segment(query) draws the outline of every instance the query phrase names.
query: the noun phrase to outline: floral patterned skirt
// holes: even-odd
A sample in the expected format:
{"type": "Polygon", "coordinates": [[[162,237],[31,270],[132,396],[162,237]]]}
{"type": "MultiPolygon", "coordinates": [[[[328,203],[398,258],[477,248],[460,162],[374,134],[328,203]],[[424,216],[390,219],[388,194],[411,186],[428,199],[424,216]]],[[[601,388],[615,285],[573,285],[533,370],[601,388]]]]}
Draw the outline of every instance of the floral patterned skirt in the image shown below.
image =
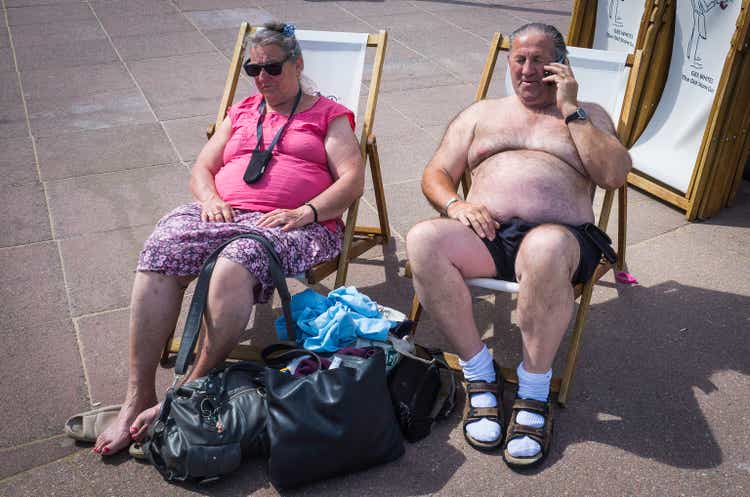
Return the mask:
{"type": "MultiPolygon", "coordinates": [[[[137,271],[152,271],[175,276],[197,276],[205,259],[221,244],[237,235],[247,233],[258,233],[269,239],[279,255],[285,275],[292,276],[304,272],[319,263],[332,259],[340,252],[343,236],[342,228],[332,231],[316,222],[288,232],[275,228],[256,227],[257,222],[262,213],[253,211],[235,210],[234,222],[202,222],[200,203],[195,202],[178,207],[160,220],[144,245],[137,267],[137,271]]],[[[269,270],[268,256],[264,248],[253,239],[239,239],[226,246],[220,256],[242,265],[260,282],[260,289],[256,289],[256,303],[268,302],[274,289],[269,270]]]]}

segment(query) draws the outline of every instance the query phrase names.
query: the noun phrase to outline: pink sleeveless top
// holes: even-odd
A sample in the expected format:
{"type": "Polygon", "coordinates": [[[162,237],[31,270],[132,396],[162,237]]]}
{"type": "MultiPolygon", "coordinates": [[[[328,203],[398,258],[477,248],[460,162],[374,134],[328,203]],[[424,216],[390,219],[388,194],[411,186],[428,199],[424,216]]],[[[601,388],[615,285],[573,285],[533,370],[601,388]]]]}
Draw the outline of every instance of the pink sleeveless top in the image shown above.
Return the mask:
{"type": "MultiPolygon", "coordinates": [[[[354,115],[349,109],[322,96],[307,110],[296,113],[272,152],[272,158],[263,176],[253,184],[244,183],[243,177],[257,140],[258,107],[262,98],[260,94],[256,94],[231,107],[228,112],[232,127],[232,134],[224,149],[223,156],[224,164],[215,176],[215,184],[219,196],[233,207],[239,209],[266,212],[279,208],[294,209],[317,196],[332,184],[333,180],[328,165],[324,142],[329,124],[338,117],[345,115],[354,130],[354,115]]],[[[263,122],[263,150],[267,149],[277,131],[287,120],[287,116],[268,111],[263,122]]],[[[334,231],[339,219],[332,219],[320,223],[334,231]]]]}

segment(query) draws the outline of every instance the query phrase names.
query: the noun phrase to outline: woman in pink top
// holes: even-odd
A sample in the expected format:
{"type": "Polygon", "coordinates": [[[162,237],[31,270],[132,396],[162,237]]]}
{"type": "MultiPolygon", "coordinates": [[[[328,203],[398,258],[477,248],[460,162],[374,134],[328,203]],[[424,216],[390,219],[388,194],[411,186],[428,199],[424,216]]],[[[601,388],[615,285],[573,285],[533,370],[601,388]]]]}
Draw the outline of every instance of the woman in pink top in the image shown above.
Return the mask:
{"type": "MultiPolygon", "coordinates": [[[[204,260],[215,248],[239,233],[260,232],[272,242],[288,275],[297,274],[339,254],[343,234],[340,216],[364,190],[364,168],[354,131],[354,116],[348,109],[324,97],[304,94],[299,83],[304,64],[292,25],[270,23],[253,35],[246,70],[253,77],[259,93],[230,108],[226,118],[200,153],[191,172],[190,187],[197,202],[179,207],[160,220],[140,255],[131,301],[129,385],[119,416],[98,437],[93,450],[103,456],[116,453],[144,435],[147,426],[159,413],[155,384],[155,373],[163,346],[176,324],[185,287],[197,276],[204,260]],[[271,147],[272,153],[264,171],[249,162],[254,150],[260,156],[271,147]],[[274,136],[285,126],[273,148],[274,136]]],[[[207,332],[201,350],[188,380],[203,375],[222,362],[235,345],[248,322],[253,304],[267,301],[273,290],[265,251],[254,240],[242,239],[229,244],[217,262],[210,285],[206,315],[207,332]]]]}

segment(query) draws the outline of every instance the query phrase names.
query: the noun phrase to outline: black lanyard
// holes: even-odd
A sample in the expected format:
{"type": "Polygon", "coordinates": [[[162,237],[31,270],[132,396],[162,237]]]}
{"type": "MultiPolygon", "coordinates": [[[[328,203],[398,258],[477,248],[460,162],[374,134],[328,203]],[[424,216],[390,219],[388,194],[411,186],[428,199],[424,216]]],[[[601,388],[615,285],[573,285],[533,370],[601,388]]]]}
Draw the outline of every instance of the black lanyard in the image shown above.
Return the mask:
{"type": "MultiPolygon", "coordinates": [[[[294,113],[302,97],[302,91],[300,86],[289,116],[284,125],[278,130],[267,151],[270,154],[291,120],[294,113]]],[[[264,97],[259,106],[259,116],[257,124],[257,142],[254,151],[255,152],[262,150],[263,126],[262,126],[266,112],[266,102],[264,97]]]]}
{"type": "Polygon", "coordinates": [[[259,180],[263,175],[272,157],[272,150],[286,129],[301,99],[302,91],[300,87],[290,114],[287,120],[284,124],[277,132],[267,150],[262,150],[263,126],[262,126],[266,111],[266,102],[264,97],[259,106],[259,116],[257,126],[257,141],[256,146],[251,155],[251,157],[242,179],[249,185],[259,180]]]}

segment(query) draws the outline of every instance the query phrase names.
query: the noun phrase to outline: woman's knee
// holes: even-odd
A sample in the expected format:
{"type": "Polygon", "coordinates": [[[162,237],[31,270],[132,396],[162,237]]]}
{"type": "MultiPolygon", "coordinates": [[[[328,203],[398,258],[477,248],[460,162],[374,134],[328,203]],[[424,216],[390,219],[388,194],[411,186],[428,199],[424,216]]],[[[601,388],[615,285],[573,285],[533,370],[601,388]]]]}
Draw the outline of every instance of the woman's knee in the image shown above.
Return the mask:
{"type": "Polygon", "coordinates": [[[245,266],[228,258],[220,256],[217,261],[212,274],[211,285],[221,286],[225,286],[229,285],[234,286],[240,284],[244,286],[246,285],[252,287],[256,280],[254,276],[249,272],[245,266]]]}

